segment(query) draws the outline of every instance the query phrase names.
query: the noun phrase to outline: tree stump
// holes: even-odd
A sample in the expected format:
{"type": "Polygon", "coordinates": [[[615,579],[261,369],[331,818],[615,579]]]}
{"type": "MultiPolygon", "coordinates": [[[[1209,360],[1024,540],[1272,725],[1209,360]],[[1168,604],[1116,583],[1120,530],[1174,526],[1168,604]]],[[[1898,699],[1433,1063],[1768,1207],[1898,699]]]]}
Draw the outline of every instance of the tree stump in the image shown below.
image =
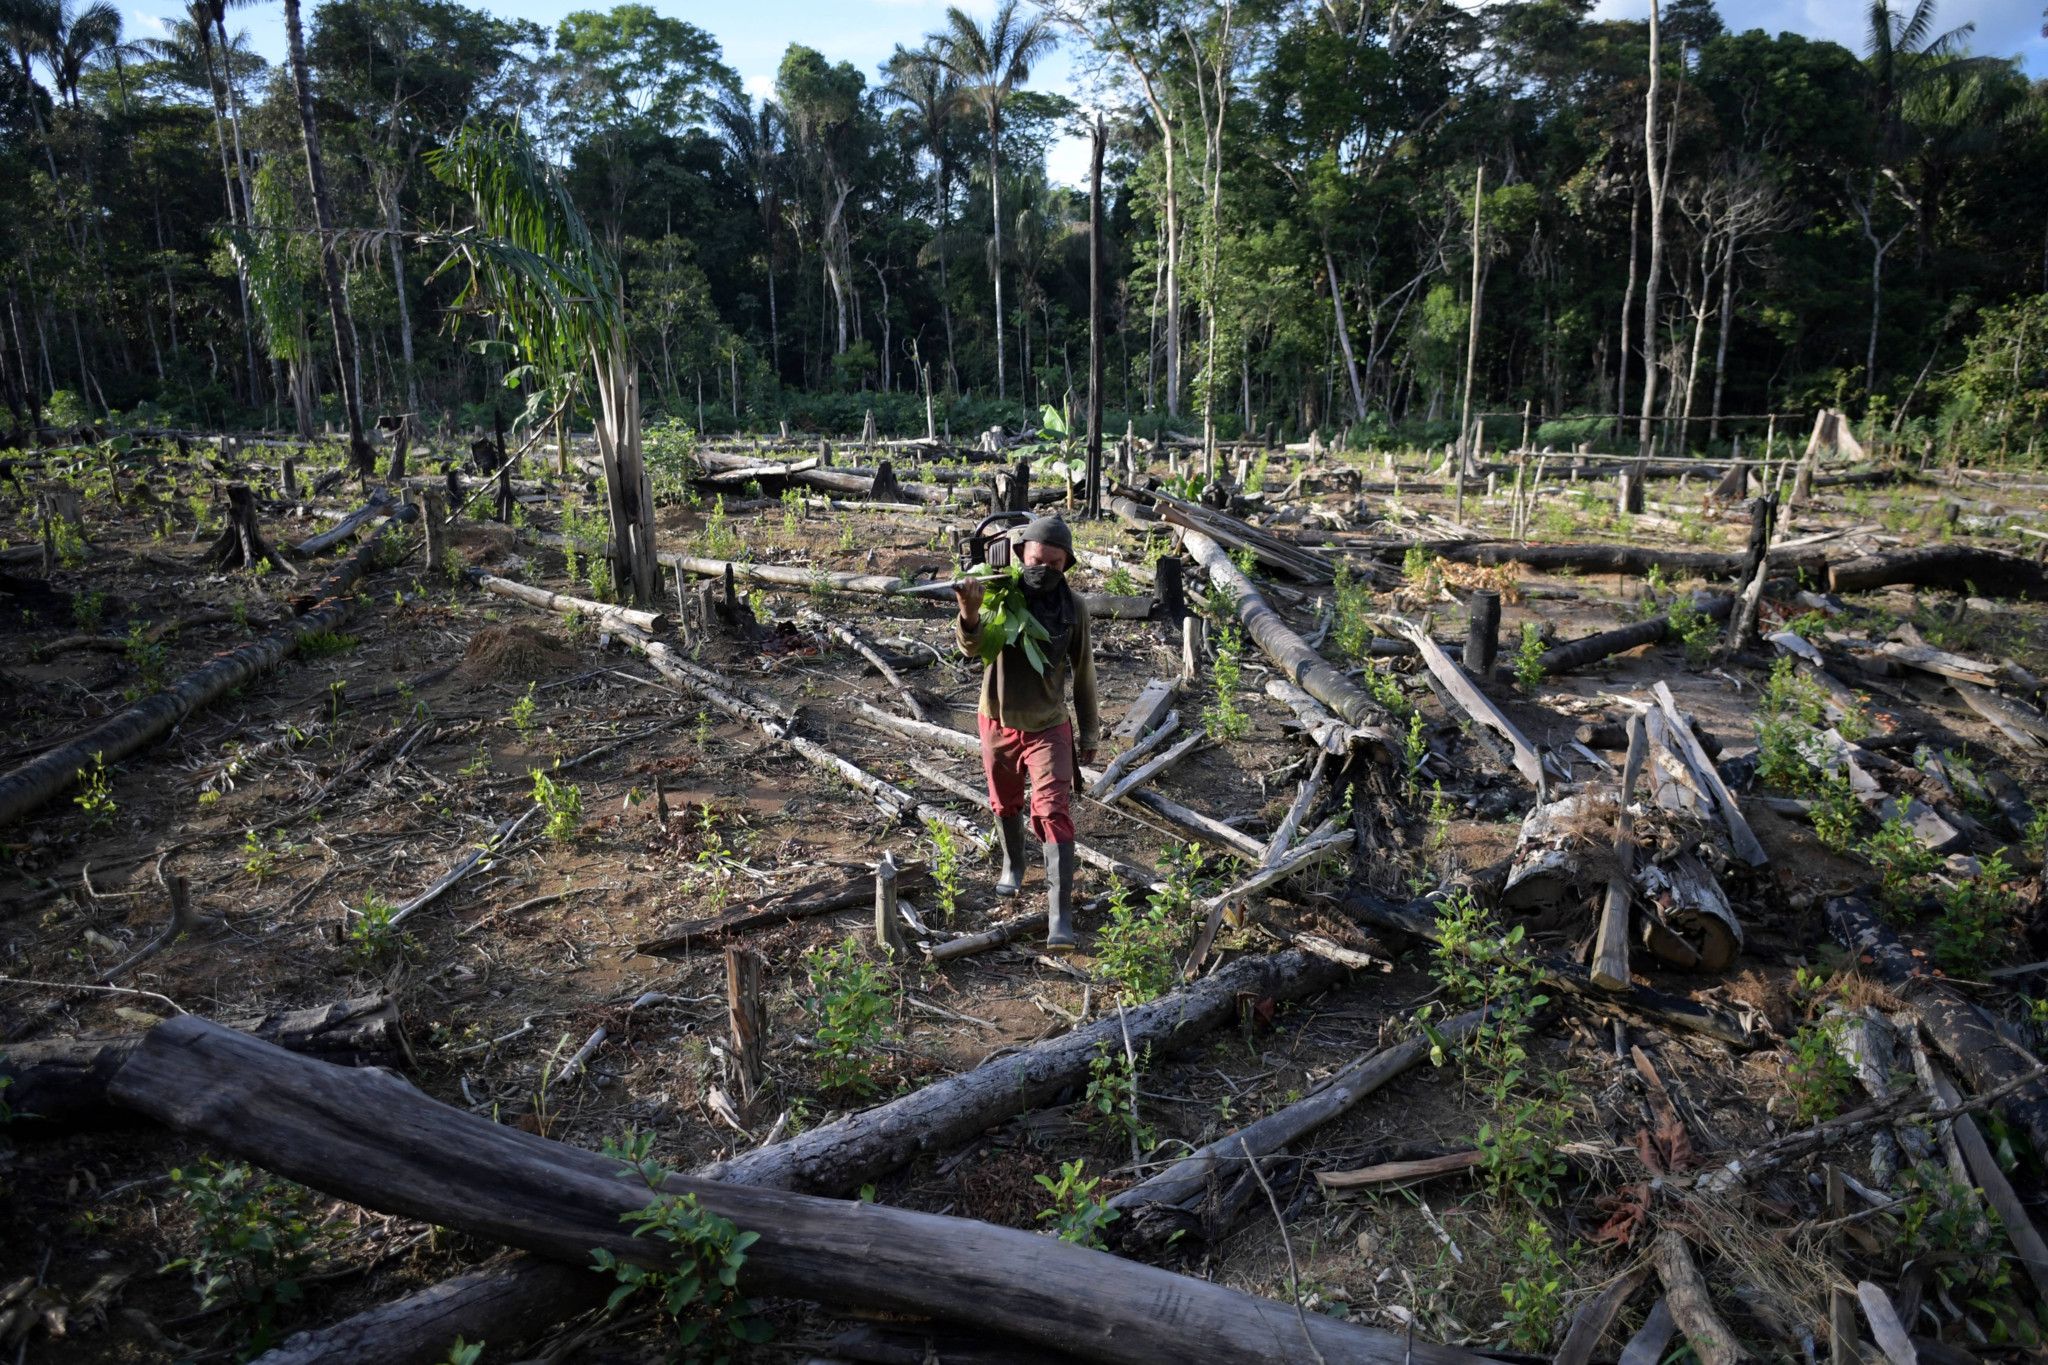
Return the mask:
{"type": "Polygon", "coordinates": [[[759,952],[733,943],[725,948],[728,995],[728,1026],[738,1097],[743,1119],[760,1090],[764,1073],[763,1052],[768,1033],[767,1018],[761,990],[764,962],[759,952]]]}
{"type": "Polygon", "coordinates": [[[253,568],[259,563],[267,563],[273,568],[295,577],[297,570],[278,555],[264,538],[257,517],[257,502],[246,484],[230,484],[226,489],[228,504],[226,525],[206,553],[207,564],[216,569],[253,568]]]}
{"type": "Polygon", "coordinates": [[[1500,597],[1497,591],[1481,590],[1473,593],[1468,602],[1469,618],[1467,639],[1464,652],[1464,666],[1482,684],[1493,677],[1497,655],[1500,615],[1500,597]]]}
{"type": "Polygon", "coordinates": [[[869,489],[869,500],[877,502],[900,502],[905,500],[891,461],[883,460],[876,467],[869,489]]]}
{"type": "Polygon", "coordinates": [[[428,487],[421,492],[425,526],[426,568],[430,574],[440,574],[446,572],[449,532],[447,495],[442,488],[428,487]]]}

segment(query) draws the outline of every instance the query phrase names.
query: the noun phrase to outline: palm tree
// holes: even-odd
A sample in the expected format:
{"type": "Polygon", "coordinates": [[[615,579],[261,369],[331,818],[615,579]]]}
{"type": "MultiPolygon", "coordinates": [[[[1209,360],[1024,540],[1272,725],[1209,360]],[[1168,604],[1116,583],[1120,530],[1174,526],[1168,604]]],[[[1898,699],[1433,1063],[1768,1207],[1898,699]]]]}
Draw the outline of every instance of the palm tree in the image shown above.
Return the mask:
{"type": "Polygon", "coordinates": [[[618,261],[590,230],[564,185],[519,128],[485,129],[471,125],[427,158],[436,178],[470,199],[477,228],[453,235],[450,263],[463,262],[470,273],[454,308],[478,307],[492,313],[501,333],[552,389],[563,393],[579,385],[586,370],[594,379],[593,421],[607,488],[615,581],[643,605],[654,600],[659,582],[654,537],[652,492],[642,458],[638,378],[618,261]]]}
{"type": "Polygon", "coordinates": [[[1910,14],[1894,6],[1892,0],[1870,0],[1866,16],[1866,62],[1871,78],[1872,103],[1878,135],[1865,186],[1847,196],[1872,252],[1870,325],[1866,355],[1866,391],[1874,390],[1882,299],[1884,259],[1917,214],[1919,206],[1900,190],[1895,178],[1888,178],[1889,167],[1903,156],[1907,132],[1904,110],[1906,92],[1940,75],[1953,72],[1970,59],[1958,55],[1965,40],[1975,31],[1970,22],[1936,35],[1934,31],[1936,0],[1915,0],[1910,14]],[[1909,214],[1908,220],[1886,235],[1880,231],[1881,196],[1888,192],[1898,196],[1909,214]]]}
{"type": "Polygon", "coordinates": [[[1003,309],[1000,141],[1003,108],[1013,90],[1028,80],[1031,62],[1056,44],[1056,36],[1046,15],[1020,18],[1018,0],[1004,0],[984,31],[959,7],[948,7],[946,31],[936,36],[934,50],[942,64],[962,82],[964,93],[985,115],[989,140],[989,175],[994,242],[991,255],[999,399],[1007,398],[1003,309]]]}
{"type": "Polygon", "coordinates": [[[945,244],[949,224],[953,155],[949,132],[952,121],[964,103],[958,80],[931,48],[914,52],[899,45],[887,65],[888,81],[881,94],[902,104],[932,160],[937,219],[933,240],[939,276],[939,295],[947,347],[948,390],[958,387],[945,244]]]}
{"type": "Polygon", "coordinates": [[[59,0],[49,8],[55,20],[42,53],[59,96],[73,109],[77,109],[79,88],[88,61],[98,53],[120,46],[122,24],[120,11],[105,0],[99,0],[82,10],[74,11],[69,0],[59,0]]]}
{"type": "Polygon", "coordinates": [[[779,325],[775,279],[775,225],[780,215],[779,192],[784,146],[784,125],[780,110],[773,101],[763,100],[757,111],[746,93],[722,87],[712,109],[713,123],[733,159],[750,184],[761,220],[771,339],[770,368],[779,376],[779,325]]]}

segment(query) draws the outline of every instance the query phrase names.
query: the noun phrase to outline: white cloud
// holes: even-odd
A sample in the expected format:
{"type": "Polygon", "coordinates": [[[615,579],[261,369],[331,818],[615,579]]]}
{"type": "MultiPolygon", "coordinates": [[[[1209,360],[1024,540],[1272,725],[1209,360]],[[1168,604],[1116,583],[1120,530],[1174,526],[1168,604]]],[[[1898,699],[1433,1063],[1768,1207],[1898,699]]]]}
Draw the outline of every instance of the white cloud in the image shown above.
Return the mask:
{"type": "Polygon", "coordinates": [[[773,97],[775,86],[774,76],[756,73],[745,78],[744,86],[748,94],[757,99],[766,99],[773,97]]]}
{"type": "Polygon", "coordinates": [[[160,35],[168,34],[169,29],[168,23],[160,17],[138,10],[130,10],[127,17],[132,24],[160,35]]]}

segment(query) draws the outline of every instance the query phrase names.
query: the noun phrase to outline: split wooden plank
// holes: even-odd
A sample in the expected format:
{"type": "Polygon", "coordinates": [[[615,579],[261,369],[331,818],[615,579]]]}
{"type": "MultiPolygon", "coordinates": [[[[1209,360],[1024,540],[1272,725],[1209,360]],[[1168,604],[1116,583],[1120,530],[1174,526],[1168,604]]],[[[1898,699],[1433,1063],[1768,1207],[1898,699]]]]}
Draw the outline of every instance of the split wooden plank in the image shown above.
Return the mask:
{"type": "Polygon", "coordinates": [[[1288,811],[1268,841],[1267,851],[1261,862],[1262,867],[1272,866],[1284,856],[1308,813],[1313,807],[1323,788],[1328,752],[1319,752],[1309,778],[1299,784],[1296,795],[1288,811]]]}
{"type": "Polygon", "coordinates": [[[1127,740],[1136,740],[1164,722],[1163,718],[1171,711],[1177,686],[1170,680],[1150,679],[1133,702],[1122,720],[1111,732],[1113,736],[1127,740]]]}
{"type": "Polygon", "coordinates": [[[1889,1365],[1918,1365],[1918,1352],[1888,1295],[1872,1281],[1864,1280],[1856,1285],[1856,1297],[1870,1327],[1872,1336],[1889,1365]]]}
{"type": "Polygon", "coordinates": [[[1649,1277],[1652,1268],[1645,1262],[1621,1274],[1598,1293],[1584,1302],[1574,1315],[1565,1337],[1552,1359],[1551,1365],[1588,1365],[1613,1319],[1649,1277]]]}
{"type": "Polygon", "coordinates": [[[1178,710],[1169,710],[1150,733],[1115,757],[1087,789],[1085,795],[1099,800],[1123,775],[1130,765],[1152,752],[1178,729],[1180,723],[1178,710]]]}
{"type": "Polygon", "coordinates": [[[1499,708],[1479,690],[1458,664],[1431,638],[1427,630],[1399,617],[1384,618],[1390,629],[1413,644],[1432,676],[1472,719],[1499,734],[1511,747],[1515,770],[1541,794],[1547,789],[1540,753],[1499,708]]]}
{"type": "MultiPolygon", "coordinates": [[[[1187,735],[1165,752],[1151,759],[1123,778],[1103,796],[1097,799],[1104,805],[1113,805],[1119,800],[1135,791],[1146,782],[1184,757],[1208,738],[1204,731],[1196,731],[1187,735]]],[[[1087,794],[1093,797],[1095,784],[1091,784],[1087,794]]]]}
{"type": "Polygon", "coordinates": [[[1770,859],[1744,818],[1737,803],[1680,711],[1667,684],[1660,679],[1652,688],[1667,721],[1665,735],[1675,737],[1693,768],[1707,784],[1729,834],[1736,855],[1752,866],[1761,866],[1770,859]]]}
{"type": "MultiPolygon", "coordinates": [[[[1999,1217],[2001,1226],[2041,1299],[2048,1302],[2048,1247],[2028,1210],[1997,1160],[1974,1117],[1964,1114],[1952,1119],[1952,1132],[1973,1182],[1999,1217]]],[[[1940,1066],[1929,1058],[1926,1077],[1933,1097],[1944,1108],[1954,1109],[1962,1104],[1962,1095],[1940,1066]]]]}
{"type": "Polygon", "coordinates": [[[1603,902],[1590,974],[1593,984],[1606,991],[1626,990],[1630,983],[1628,932],[1635,850],[1631,801],[1648,749],[1644,716],[1638,715],[1630,719],[1628,749],[1619,786],[1617,833],[1614,848],[1614,863],[1603,902]]]}

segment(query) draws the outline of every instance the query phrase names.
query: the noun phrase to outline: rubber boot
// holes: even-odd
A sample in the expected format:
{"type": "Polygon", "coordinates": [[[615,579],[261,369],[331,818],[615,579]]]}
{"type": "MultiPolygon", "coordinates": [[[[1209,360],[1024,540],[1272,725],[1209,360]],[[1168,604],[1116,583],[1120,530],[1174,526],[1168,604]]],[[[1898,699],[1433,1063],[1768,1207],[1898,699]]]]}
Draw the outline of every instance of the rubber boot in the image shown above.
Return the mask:
{"type": "Polygon", "coordinates": [[[1020,894],[1026,861],[1025,824],[1022,812],[998,817],[997,834],[1003,860],[1002,870],[993,888],[997,897],[1014,898],[1020,894]]]}
{"type": "Polygon", "coordinates": [[[1072,952],[1077,942],[1072,920],[1072,891],[1075,861],[1074,845],[1072,841],[1044,844],[1048,930],[1046,946],[1049,952],[1062,954],[1072,952]]]}

